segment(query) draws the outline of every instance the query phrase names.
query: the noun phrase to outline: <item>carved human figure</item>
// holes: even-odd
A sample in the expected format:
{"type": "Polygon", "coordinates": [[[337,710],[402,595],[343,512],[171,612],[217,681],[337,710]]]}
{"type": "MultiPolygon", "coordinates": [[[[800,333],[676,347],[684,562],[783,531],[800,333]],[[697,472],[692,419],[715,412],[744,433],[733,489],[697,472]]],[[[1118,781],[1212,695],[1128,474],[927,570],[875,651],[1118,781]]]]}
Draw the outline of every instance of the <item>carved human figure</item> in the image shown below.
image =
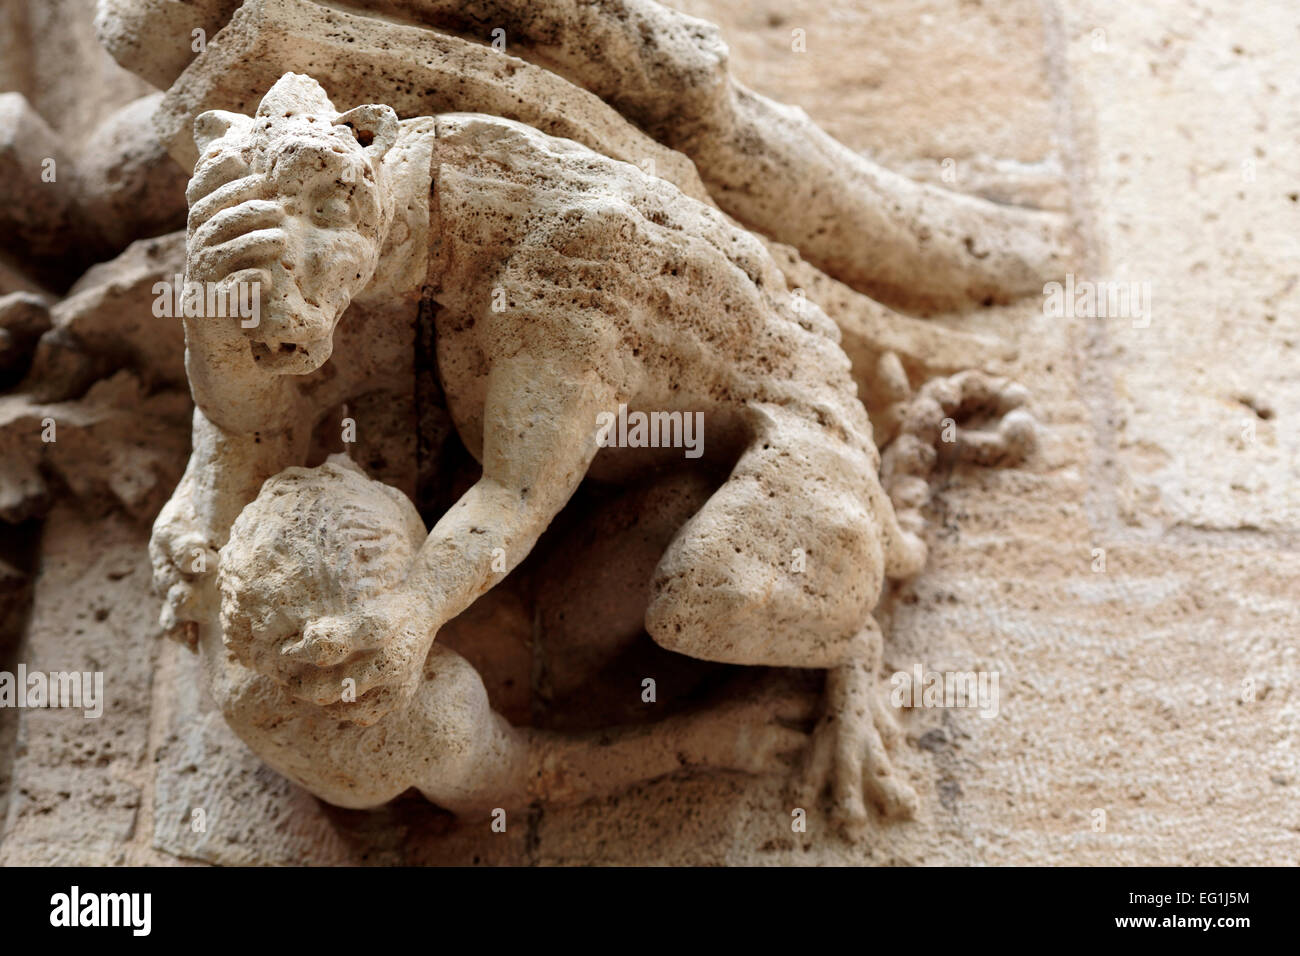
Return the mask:
{"type": "MultiPolygon", "coordinates": [[[[224,657],[220,631],[240,662],[296,699],[365,727],[411,710],[440,628],[516,567],[587,475],[614,480],[682,454],[681,449],[601,448],[599,421],[616,410],[704,413],[706,459],[731,467],[729,477],[672,541],[655,571],[645,629],[663,647],[710,661],[829,669],[825,718],[814,734],[804,773],[811,792],[829,783],[841,819],[865,817],[864,787],[886,813],[911,813],[914,791],[892,773],[881,732],[892,727],[874,689],[882,639],[872,614],[885,580],[916,574],[926,555],[915,527],[904,529],[880,480],[880,458],[834,324],[815,304],[793,295],[761,242],[717,211],[634,167],[510,121],[471,113],[402,121],[384,106],[363,106],[340,116],[313,79],[287,73],[264,98],[255,117],[206,112],[195,125],[201,158],[190,187],[188,278],[212,282],[258,281],[268,292],[257,328],[211,319],[187,319],[187,365],[196,402],[194,455],[182,484],[156,524],[152,550],[171,616],[202,640],[207,658],[224,657]],[[196,547],[225,564],[261,526],[235,519],[266,479],[302,461],[315,417],[398,362],[375,302],[414,301],[424,288],[437,304],[438,369],[457,433],[482,465],[482,477],[432,528],[401,577],[278,627],[280,644],[238,638],[239,576],[230,571],[219,617],[213,577],[187,570],[196,547]]],[[[1001,382],[966,374],[925,395],[909,434],[912,479],[926,466],[925,440],[939,413],[955,414],[974,403],[1005,414],[1024,397],[1001,382]]],[[[1033,438],[1028,418],[1012,411],[999,433],[974,446],[981,457],[1016,458],[1033,438]]],[[[915,486],[898,485],[915,520],[915,486]]]]}
{"type": "MultiPolygon", "coordinates": [[[[512,726],[491,709],[480,676],[461,655],[437,643],[392,682],[369,691],[364,709],[352,706],[352,685],[343,682],[332,703],[307,702],[290,691],[300,675],[346,659],[355,650],[339,638],[345,634],[378,657],[419,639],[419,633],[389,629],[392,620],[375,621],[376,632],[355,625],[354,607],[402,588],[425,537],[425,527],[411,502],[399,491],[367,477],[345,457],[335,456],[318,468],[290,468],[266,482],[257,498],[242,511],[221,554],[219,578],[225,643],[233,655],[207,659],[209,682],[229,724],[272,766],[329,803],[356,809],[381,805],[413,787],[444,808],[461,813],[584,800],[690,767],[769,773],[785,768],[806,742],[806,735],[782,725],[806,717],[797,699],[766,694],[647,725],[582,734],[561,734],[512,726]]],[[[403,629],[432,625],[418,610],[404,619],[403,629]]]]}

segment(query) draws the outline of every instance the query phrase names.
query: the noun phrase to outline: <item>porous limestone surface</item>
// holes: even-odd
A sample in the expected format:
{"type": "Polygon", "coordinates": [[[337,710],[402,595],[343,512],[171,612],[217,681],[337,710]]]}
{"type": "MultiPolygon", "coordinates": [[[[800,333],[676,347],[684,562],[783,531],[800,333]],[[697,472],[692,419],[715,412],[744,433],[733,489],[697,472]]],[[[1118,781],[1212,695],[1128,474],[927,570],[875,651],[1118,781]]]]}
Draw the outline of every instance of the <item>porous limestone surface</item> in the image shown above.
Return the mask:
{"type": "MultiPolygon", "coordinates": [[[[3,446],[39,432],[46,407],[81,399],[67,427],[83,447],[26,454],[16,516],[53,501],[31,553],[7,530],[1,557],[31,583],[30,609],[0,635],[0,668],[103,670],[109,692],[98,722],[60,711],[0,711],[0,786],[6,789],[0,863],[190,863],[1284,864],[1300,862],[1297,623],[1300,619],[1295,343],[1300,334],[1298,165],[1288,146],[1300,133],[1290,5],[1211,2],[1183,12],[1100,0],[984,5],[683,1],[681,9],[719,24],[734,76],[765,96],[796,105],[854,151],[935,186],[1067,212],[1082,252],[1075,279],[1150,284],[1148,315],[1052,315],[1041,297],[939,316],[930,325],[1014,344],[1014,358],[981,362],[1026,386],[1041,427],[1037,452],[1014,469],[945,465],[924,508],[928,564],[882,607],[881,692],[895,671],[979,671],[999,674],[998,712],[919,707],[896,714],[905,738],[891,753],[894,771],[918,791],[914,820],[872,819],[848,837],[814,808],[805,831],[792,830],[789,794],[780,776],[706,773],[654,780],[577,806],[512,810],[502,832],[489,813],[452,815],[411,794],[375,810],[331,808],[269,769],[228,729],[192,651],[160,636],[150,582],[148,521],[183,467],[188,423],[172,367],[158,375],[153,342],[135,335],[89,393],[4,398],[3,446]],[[123,425],[123,408],[158,431],[147,447],[123,425]],[[77,454],[97,466],[78,476],[77,454]]],[[[493,707],[513,724],[585,730],[641,711],[640,679],[658,675],[665,711],[709,688],[753,693],[728,664],[688,664],[644,640],[636,613],[665,544],[714,487],[686,482],[613,494],[585,485],[519,569],[447,627],[438,641],[478,669],[493,707]]],[[[54,307],[35,357],[88,371],[76,335],[96,343],[103,315],[143,297],[142,283],[176,256],[169,248],[137,249],[54,307]]],[[[103,55],[92,70],[56,81],[29,65],[0,71],[55,131],[75,144],[112,110],[148,91],[103,55]],[[87,102],[100,75],[117,98],[81,121],[58,105],[87,102]]],[[[443,511],[477,476],[470,461],[437,494],[417,495],[420,477],[402,473],[414,411],[382,400],[354,404],[370,472],[443,511]]],[[[817,694],[796,672],[776,672],[785,695],[817,694]]],[[[90,36],[90,4],[58,6],[90,36]]],[[[32,40],[63,50],[41,16],[32,40]]],[[[312,437],[314,461],[339,447],[320,433],[312,437]]],[[[0,314],[31,318],[33,303],[14,299],[0,314]]],[[[843,312],[813,295],[839,325],[854,363],[843,312]]],[[[420,343],[419,318],[400,343],[420,343]]]]}

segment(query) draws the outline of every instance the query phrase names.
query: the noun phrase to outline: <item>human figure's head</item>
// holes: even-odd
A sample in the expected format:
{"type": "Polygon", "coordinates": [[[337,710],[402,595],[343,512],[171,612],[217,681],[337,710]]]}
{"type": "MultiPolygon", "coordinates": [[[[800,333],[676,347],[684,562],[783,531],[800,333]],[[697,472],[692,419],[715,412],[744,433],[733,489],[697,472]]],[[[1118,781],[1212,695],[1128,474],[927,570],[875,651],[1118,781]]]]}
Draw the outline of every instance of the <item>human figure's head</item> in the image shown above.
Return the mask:
{"type": "Polygon", "coordinates": [[[366,105],[339,114],[320,85],[310,77],[287,72],[266,94],[253,117],[222,111],[208,111],[195,118],[195,137],[200,155],[187,195],[191,207],[187,270],[191,282],[259,282],[260,314],[257,326],[243,330],[259,363],[278,372],[302,374],[316,369],[330,357],[334,326],[352,299],[372,278],[392,215],[393,204],[382,161],[400,132],[397,116],[388,106],[366,105]]]}
{"type": "MultiPolygon", "coordinates": [[[[350,617],[368,600],[403,585],[424,538],[425,526],[409,499],[398,490],[370,478],[348,460],[337,455],[318,468],[289,468],[265,482],[257,498],[245,507],[231,529],[229,541],[221,551],[218,576],[223,634],[226,646],[243,665],[291,689],[306,669],[342,664],[354,651],[335,635],[349,633],[350,617]]],[[[397,639],[398,635],[364,635],[367,646],[376,650],[397,639]]],[[[416,673],[402,692],[414,688],[416,673]]]]}

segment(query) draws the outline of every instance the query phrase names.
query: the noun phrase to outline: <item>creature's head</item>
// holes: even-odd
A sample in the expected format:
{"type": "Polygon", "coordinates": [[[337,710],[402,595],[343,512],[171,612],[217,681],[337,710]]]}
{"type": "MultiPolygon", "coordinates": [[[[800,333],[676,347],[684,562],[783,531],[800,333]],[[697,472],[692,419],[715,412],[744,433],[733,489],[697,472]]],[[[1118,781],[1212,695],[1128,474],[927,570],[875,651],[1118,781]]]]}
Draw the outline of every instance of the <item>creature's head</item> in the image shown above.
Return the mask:
{"type": "MultiPolygon", "coordinates": [[[[335,635],[350,631],[350,618],[366,601],[402,585],[425,537],[425,526],[409,499],[400,491],[368,477],[342,456],[335,456],[317,468],[289,468],[265,482],[257,498],[243,509],[220,553],[218,580],[221,597],[221,620],[225,645],[243,665],[293,690],[305,672],[342,663],[353,649],[336,645],[335,635]],[[308,645],[319,658],[316,664],[306,663],[297,651],[308,645]]],[[[367,634],[362,641],[372,654],[402,637],[396,634],[367,634]]],[[[402,689],[382,688],[372,692],[399,699],[415,686],[418,670],[402,689]]],[[[379,702],[368,699],[362,702],[373,711],[379,702]]]]}
{"type": "Polygon", "coordinates": [[[388,106],[367,105],[339,114],[318,82],[309,77],[288,72],[267,92],[253,117],[221,111],[206,111],[195,120],[195,140],[201,155],[187,193],[190,209],[186,270],[191,281],[225,284],[259,283],[260,313],[256,327],[242,329],[258,362],[280,373],[302,374],[318,368],[330,355],[335,324],[354,296],[371,280],[392,215],[393,201],[384,176],[383,158],[396,141],[400,123],[388,106]]]}

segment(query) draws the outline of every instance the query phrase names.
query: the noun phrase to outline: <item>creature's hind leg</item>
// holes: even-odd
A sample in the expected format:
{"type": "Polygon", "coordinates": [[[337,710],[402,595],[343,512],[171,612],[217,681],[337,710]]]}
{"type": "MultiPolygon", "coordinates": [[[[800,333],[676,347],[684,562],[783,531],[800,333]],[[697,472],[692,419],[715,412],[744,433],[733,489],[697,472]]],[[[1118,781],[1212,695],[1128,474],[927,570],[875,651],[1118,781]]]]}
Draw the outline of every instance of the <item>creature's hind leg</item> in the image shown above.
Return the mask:
{"type": "Polygon", "coordinates": [[[704,659],[758,665],[828,668],[824,715],[814,735],[798,798],[809,805],[829,783],[835,820],[854,825],[865,818],[864,786],[887,816],[911,816],[917,803],[913,789],[893,774],[884,744],[898,733],[874,686],[881,657],[881,634],[871,615],[886,575],[907,549],[876,479],[874,457],[835,441],[826,431],[777,406],[753,407],[756,437],[726,483],[678,534],[657,568],[646,618],[648,631],[661,646],[704,659]]]}
{"type": "Polygon", "coordinates": [[[754,438],[725,483],[678,533],[656,568],[646,620],[647,630],[660,646],[697,658],[739,664],[828,668],[861,656],[855,647],[860,629],[877,601],[885,572],[886,550],[873,509],[876,464],[871,453],[836,440],[826,429],[774,404],[750,406],[754,438]]]}

